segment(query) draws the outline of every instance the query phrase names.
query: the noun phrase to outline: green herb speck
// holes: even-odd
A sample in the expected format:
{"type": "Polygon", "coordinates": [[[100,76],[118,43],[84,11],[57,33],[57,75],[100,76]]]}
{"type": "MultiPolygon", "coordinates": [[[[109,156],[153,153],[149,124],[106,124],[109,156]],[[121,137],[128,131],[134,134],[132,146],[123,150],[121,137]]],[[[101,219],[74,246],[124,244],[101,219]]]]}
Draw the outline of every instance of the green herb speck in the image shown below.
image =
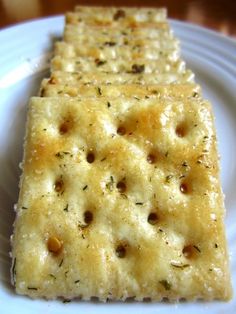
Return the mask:
{"type": "Polygon", "coordinates": [[[166,280],[162,280],[158,282],[166,289],[164,290],[170,290],[171,288],[171,284],[166,280]]]}
{"type": "Polygon", "coordinates": [[[170,182],[170,181],[173,177],[173,175],[169,175],[167,176],[165,181],[168,183],[170,182]]]}

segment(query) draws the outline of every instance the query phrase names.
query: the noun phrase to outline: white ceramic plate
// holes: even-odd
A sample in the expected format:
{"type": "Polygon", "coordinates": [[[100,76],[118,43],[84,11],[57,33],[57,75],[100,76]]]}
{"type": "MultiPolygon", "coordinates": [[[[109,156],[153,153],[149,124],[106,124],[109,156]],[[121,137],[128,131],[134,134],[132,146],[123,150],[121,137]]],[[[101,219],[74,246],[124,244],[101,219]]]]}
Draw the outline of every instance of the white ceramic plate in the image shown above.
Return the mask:
{"type": "MultiPolygon", "coordinates": [[[[18,165],[22,158],[22,151],[27,103],[30,95],[36,95],[40,81],[48,72],[48,62],[52,48],[53,40],[61,36],[64,24],[62,17],[54,17],[21,24],[4,30],[0,32],[0,171],[0,312],[5,314],[10,313],[55,313],[59,314],[74,313],[118,313],[168,313],[173,310],[177,313],[235,313],[236,305],[236,298],[228,303],[218,302],[206,303],[202,302],[173,304],[159,303],[112,303],[104,304],[100,303],[75,301],[65,304],[60,301],[33,300],[16,295],[10,284],[10,259],[8,253],[10,249],[9,237],[12,232],[12,225],[14,217],[13,205],[17,200],[19,172],[18,165]]],[[[231,258],[231,265],[234,290],[236,289],[236,172],[236,42],[211,31],[181,22],[170,21],[177,37],[181,39],[182,45],[183,57],[187,62],[188,67],[196,73],[196,78],[203,88],[204,95],[212,102],[215,115],[221,157],[223,190],[226,196],[226,228],[231,258]]]]}

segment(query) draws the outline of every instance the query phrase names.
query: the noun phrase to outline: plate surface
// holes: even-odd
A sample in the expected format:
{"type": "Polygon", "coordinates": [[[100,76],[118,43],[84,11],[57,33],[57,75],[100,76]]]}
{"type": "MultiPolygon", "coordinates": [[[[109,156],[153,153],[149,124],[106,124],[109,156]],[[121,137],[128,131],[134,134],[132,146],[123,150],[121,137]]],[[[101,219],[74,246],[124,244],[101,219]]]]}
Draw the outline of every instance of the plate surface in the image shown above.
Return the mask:
{"type": "MultiPolygon", "coordinates": [[[[10,284],[10,277],[9,273],[10,263],[9,253],[10,249],[9,238],[12,232],[12,225],[14,218],[13,204],[17,202],[19,176],[20,172],[18,165],[22,158],[22,150],[28,98],[37,93],[41,79],[47,75],[53,42],[61,36],[64,25],[63,17],[59,17],[41,19],[11,27],[0,32],[0,120],[0,218],[0,302],[1,312],[5,314],[18,312],[26,314],[31,313],[75,313],[82,312],[99,314],[128,312],[133,313],[169,313],[173,310],[177,313],[233,313],[236,308],[236,297],[230,303],[216,302],[208,303],[204,302],[171,304],[165,303],[115,303],[111,302],[107,304],[75,301],[68,303],[57,301],[33,300],[26,297],[16,295],[10,284]]],[[[227,210],[226,217],[226,229],[231,259],[232,280],[235,292],[236,289],[236,157],[236,67],[236,42],[216,33],[203,28],[181,22],[171,21],[175,34],[181,41],[183,58],[187,61],[187,66],[195,72],[197,81],[202,87],[205,98],[211,100],[216,118],[216,124],[222,170],[221,176],[223,188],[226,197],[225,202],[227,210]]]]}

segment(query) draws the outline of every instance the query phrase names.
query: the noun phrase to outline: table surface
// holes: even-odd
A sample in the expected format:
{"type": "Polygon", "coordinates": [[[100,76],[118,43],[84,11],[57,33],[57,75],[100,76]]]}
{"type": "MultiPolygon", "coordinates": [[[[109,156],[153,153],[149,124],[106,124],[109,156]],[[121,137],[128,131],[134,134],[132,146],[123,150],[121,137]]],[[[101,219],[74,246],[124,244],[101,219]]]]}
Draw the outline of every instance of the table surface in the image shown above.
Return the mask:
{"type": "Polygon", "coordinates": [[[146,6],[158,7],[163,6],[168,7],[168,17],[197,24],[217,31],[236,38],[236,1],[232,0],[201,0],[197,1],[191,0],[168,0],[164,1],[146,0],[145,2],[138,0],[120,0],[116,1],[106,0],[97,0],[93,1],[89,0],[82,1],[74,0],[0,0],[0,28],[6,27],[18,23],[32,19],[55,15],[63,14],[67,11],[72,10],[76,4],[93,5],[111,5],[142,6],[144,2],[146,6]]]}

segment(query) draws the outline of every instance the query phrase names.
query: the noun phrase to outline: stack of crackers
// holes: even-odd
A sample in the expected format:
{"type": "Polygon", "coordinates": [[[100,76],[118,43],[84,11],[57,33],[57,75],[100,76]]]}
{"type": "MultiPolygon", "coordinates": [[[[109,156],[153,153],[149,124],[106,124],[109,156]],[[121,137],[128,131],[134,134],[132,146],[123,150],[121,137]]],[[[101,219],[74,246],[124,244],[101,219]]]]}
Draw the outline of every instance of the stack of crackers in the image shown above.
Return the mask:
{"type": "Polygon", "coordinates": [[[201,95],[200,87],[194,82],[194,76],[180,56],[180,46],[167,21],[165,9],[143,8],[80,7],[66,14],[66,23],[62,42],[56,42],[51,67],[51,76],[42,81],[39,97],[31,98],[29,106],[19,200],[15,210],[17,214],[12,242],[12,279],[18,293],[34,297],[56,298],[61,297],[67,299],[78,298],[89,300],[94,297],[102,301],[134,299],[140,301],[215,299],[227,300],[231,298],[231,288],[224,225],[225,212],[222,191],[219,179],[219,165],[215,130],[211,106],[201,95]]]}

